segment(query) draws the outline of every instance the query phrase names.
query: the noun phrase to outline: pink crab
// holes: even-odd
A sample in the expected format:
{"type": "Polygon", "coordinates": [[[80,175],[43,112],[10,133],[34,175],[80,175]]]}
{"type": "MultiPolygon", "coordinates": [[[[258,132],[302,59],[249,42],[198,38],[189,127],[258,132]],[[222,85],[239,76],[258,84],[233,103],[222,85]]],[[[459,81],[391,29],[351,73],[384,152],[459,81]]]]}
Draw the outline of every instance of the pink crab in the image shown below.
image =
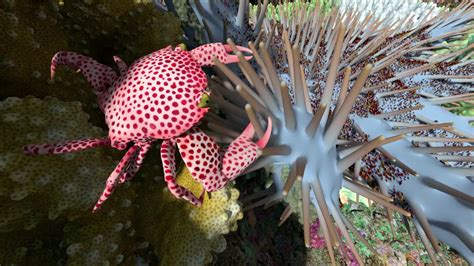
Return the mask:
{"type": "MultiPolygon", "coordinates": [[[[207,100],[207,77],[200,67],[213,65],[212,60],[215,56],[225,64],[238,62],[237,56],[228,54],[232,49],[227,45],[214,43],[200,46],[188,52],[178,47],[174,49],[170,46],[147,55],[137,60],[129,67],[118,57],[114,57],[120,73],[119,77],[111,67],[99,63],[93,59],[73,52],[59,52],[52,57],[51,72],[52,79],[57,65],[66,65],[80,71],[92,86],[98,97],[99,107],[105,114],[105,119],[109,129],[108,137],[103,139],[87,139],[68,141],[55,144],[36,144],[24,146],[25,154],[57,154],[78,151],[99,146],[109,146],[121,150],[126,149],[129,142],[133,143],[107,180],[105,189],[92,211],[97,211],[113,191],[118,183],[122,183],[130,179],[137,173],[147,152],[155,140],[160,139],[164,140],[161,146],[161,158],[164,166],[165,180],[171,193],[178,198],[183,198],[196,205],[201,205],[204,193],[198,198],[192,193],[175,182],[175,147],[177,146],[184,162],[189,169],[194,179],[203,185],[204,191],[211,192],[221,188],[242,173],[245,168],[257,159],[260,149],[266,146],[270,136],[272,125],[270,119],[264,136],[254,144],[253,140],[254,130],[251,124],[230,145],[226,150],[221,150],[216,143],[196,126],[208,111],[208,107],[203,106],[202,102],[207,100]]],[[[252,53],[249,49],[237,46],[240,51],[252,53]]],[[[252,56],[246,56],[247,61],[252,56]]]]}

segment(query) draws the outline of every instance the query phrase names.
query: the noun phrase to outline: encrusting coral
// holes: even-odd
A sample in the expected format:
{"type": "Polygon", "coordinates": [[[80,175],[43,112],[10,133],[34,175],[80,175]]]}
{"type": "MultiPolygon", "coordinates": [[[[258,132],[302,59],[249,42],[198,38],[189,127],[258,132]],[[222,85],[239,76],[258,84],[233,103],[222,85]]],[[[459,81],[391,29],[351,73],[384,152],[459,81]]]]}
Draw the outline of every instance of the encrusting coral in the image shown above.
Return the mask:
{"type": "MultiPolygon", "coordinates": [[[[135,251],[150,242],[162,264],[177,263],[211,262],[212,252],[220,252],[225,249],[226,243],[223,235],[237,229],[237,220],[242,218],[241,208],[237,200],[239,192],[230,186],[206,196],[203,205],[197,208],[187,203],[175,200],[160,179],[152,180],[160,168],[149,161],[136,178],[137,182],[127,183],[116,190],[117,195],[109,200],[98,213],[92,214],[89,209],[100,193],[104,178],[111,170],[115,162],[104,150],[97,149],[59,156],[29,157],[21,154],[21,147],[27,141],[53,141],[66,137],[98,137],[104,133],[87,122],[88,116],[82,111],[79,103],[65,103],[49,96],[42,100],[32,97],[21,99],[12,97],[1,102],[0,106],[2,130],[6,137],[0,140],[0,184],[1,192],[0,263],[27,263],[31,258],[26,253],[45,263],[63,260],[69,265],[94,265],[103,263],[118,264],[136,260],[135,251]]],[[[179,184],[197,194],[201,193],[202,187],[194,181],[186,167],[179,169],[177,180],[179,184]]],[[[160,151],[152,148],[152,158],[160,151]]]]}
{"type": "Polygon", "coordinates": [[[63,225],[62,223],[55,221],[50,221],[49,223],[38,226],[35,230],[25,231],[23,229],[0,233],[0,263],[3,265],[50,265],[53,263],[60,261],[64,258],[64,251],[60,249],[59,244],[62,240],[63,235],[61,229],[63,225]],[[51,230],[52,227],[58,230],[51,230]]]}
{"type": "Polygon", "coordinates": [[[32,97],[22,99],[12,97],[0,102],[0,123],[3,136],[0,140],[0,207],[2,211],[0,215],[0,232],[5,232],[20,229],[30,230],[40,223],[56,219],[60,217],[74,217],[88,211],[91,205],[100,194],[103,179],[113,167],[113,160],[105,155],[103,150],[98,149],[85,152],[51,157],[34,158],[23,154],[22,147],[25,143],[34,142],[57,141],[67,137],[79,138],[88,137],[98,137],[104,134],[101,129],[90,125],[88,121],[88,115],[82,111],[81,104],[77,102],[65,103],[51,97],[47,97],[43,100],[32,97]]]}
{"type": "MultiPolygon", "coordinates": [[[[142,236],[151,244],[159,258],[162,265],[202,265],[211,262],[212,256],[211,252],[222,252],[227,245],[223,235],[237,229],[237,221],[243,217],[240,205],[237,200],[240,192],[230,186],[225,187],[217,191],[206,194],[203,205],[197,208],[185,202],[179,201],[174,198],[168,193],[162,193],[167,190],[158,180],[154,180],[147,175],[140,191],[140,196],[137,200],[140,207],[137,211],[137,235],[142,236]]],[[[197,195],[202,192],[202,187],[192,179],[190,172],[186,167],[182,167],[179,171],[177,182],[197,195]]]]}
{"type": "Polygon", "coordinates": [[[136,240],[136,230],[134,222],[135,216],[135,206],[133,206],[133,202],[136,195],[136,185],[128,183],[116,191],[118,197],[111,199],[101,212],[95,214],[88,212],[68,223],[64,227],[63,245],[66,247],[67,261],[67,265],[101,265],[108,264],[112,265],[133,263],[136,259],[134,253],[139,246],[136,240]]]}
{"type": "Polygon", "coordinates": [[[5,33],[5,39],[0,44],[0,53],[2,57],[0,61],[0,85],[2,89],[0,93],[0,99],[12,96],[21,97],[28,95],[39,97],[52,96],[65,101],[81,101],[84,109],[91,117],[91,122],[95,125],[104,126],[102,117],[97,105],[96,96],[81,76],[69,71],[60,71],[54,80],[50,80],[50,66],[51,58],[57,51],[72,50],[92,55],[100,61],[110,65],[114,64],[113,56],[120,56],[124,61],[129,63],[141,56],[169,45],[181,42],[181,31],[179,21],[171,15],[154,10],[153,3],[143,3],[137,4],[133,1],[122,1],[118,4],[100,0],[77,2],[65,1],[64,5],[58,5],[57,1],[46,0],[44,1],[3,1],[0,5],[0,30],[5,33]]]}
{"type": "Polygon", "coordinates": [[[107,65],[114,65],[113,56],[118,56],[126,62],[131,63],[139,57],[167,46],[181,43],[181,30],[179,21],[173,15],[156,10],[152,3],[139,3],[133,0],[114,2],[101,0],[79,1],[65,1],[64,5],[60,7],[60,11],[64,18],[64,28],[67,32],[70,45],[75,51],[88,55],[107,65]]]}
{"type": "Polygon", "coordinates": [[[50,69],[49,65],[52,55],[60,50],[68,49],[69,45],[67,34],[63,29],[64,18],[60,13],[59,6],[53,1],[3,1],[0,5],[0,30],[7,33],[0,44],[0,53],[2,57],[0,61],[0,99],[12,96],[21,97],[32,95],[38,97],[53,96],[61,100],[72,101],[80,100],[87,113],[92,116],[93,124],[97,125],[101,124],[96,114],[98,109],[95,103],[95,96],[82,79],[78,78],[74,73],[61,73],[61,78],[51,82],[50,77],[50,69]]]}

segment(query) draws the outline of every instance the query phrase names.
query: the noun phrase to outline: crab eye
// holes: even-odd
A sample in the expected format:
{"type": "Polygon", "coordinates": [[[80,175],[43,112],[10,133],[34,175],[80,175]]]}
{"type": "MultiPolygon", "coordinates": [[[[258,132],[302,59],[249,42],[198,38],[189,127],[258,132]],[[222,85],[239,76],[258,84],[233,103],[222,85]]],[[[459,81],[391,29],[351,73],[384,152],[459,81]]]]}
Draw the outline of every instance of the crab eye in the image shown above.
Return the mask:
{"type": "Polygon", "coordinates": [[[182,49],[180,50],[187,51],[187,47],[184,43],[180,43],[178,46],[182,49]]]}
{"type": "Polygon", "coordinates": [[[200,101],[198,104],[199,109],[200,108],[204,108],[209,107],[210,103],[210,99],[209,95],[204,93],[205,94],[202,94],[200,101]]]}

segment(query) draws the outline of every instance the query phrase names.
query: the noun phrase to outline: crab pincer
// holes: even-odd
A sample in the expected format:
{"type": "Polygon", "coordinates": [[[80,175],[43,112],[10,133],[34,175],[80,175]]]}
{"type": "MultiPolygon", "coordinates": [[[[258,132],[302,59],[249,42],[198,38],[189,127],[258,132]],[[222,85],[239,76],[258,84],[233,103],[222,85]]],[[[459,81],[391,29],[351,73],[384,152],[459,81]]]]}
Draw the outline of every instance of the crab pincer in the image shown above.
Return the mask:
{"type": "Polygon", "coordinates": [[[263,137],[256,142],[252,141],[255,131],[251,124],[231,143],[227,149],[220,149],[213,139],[197,128],[193,128],[184,135],[173,140],[166,140],[162,145],[161,154],[165,172],[165,180],[171,193],[179,198],[183,198],[195,205],[201,205],[203,197],[198,198],[185,188],[177,184],[175,177],[176,174],[175,157],[174,157],[176,145],[186,166],[189,170],[194,180],[201,183],[205,192],[212,192],[221,188],[241,174],[248,166],[258,159],[260,154],[259,150],[263,149],[267,144],[271,135],[272,125],[271,119],[268,119],[267,129],[263,137]]]}

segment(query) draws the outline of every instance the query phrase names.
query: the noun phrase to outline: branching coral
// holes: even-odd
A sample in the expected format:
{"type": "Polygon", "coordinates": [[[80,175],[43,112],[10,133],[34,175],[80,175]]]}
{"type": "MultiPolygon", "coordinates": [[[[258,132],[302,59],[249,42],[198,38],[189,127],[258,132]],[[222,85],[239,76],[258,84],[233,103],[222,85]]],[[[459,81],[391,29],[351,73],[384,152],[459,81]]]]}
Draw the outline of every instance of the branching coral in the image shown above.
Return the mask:
{"type": "MultiPolygon", "coordinates": [[[[445,262],[438,246],[436,236],[464,255],[467,260],[473,260],[468,254],[473,245],[466,236],[472,235],[468,223],[471,214],[472,196],[472,182],[466,177],[472,174],[469,164],[472,148],[466,135],[458,132],[450,135],[452,123],[440,123],[421,117],[417,111],[432,107],[419,97],[430,97],[434,92],[440,102],[456,98],[470,97],[469,75],[472,66],[464,63],[443,63],[457,55],[456,53],[434,58],[423,58],[418,54],[445,38],[463,35],[471,28],[464,25],[473,18],[472,3],[465,3],[453,11],[445,12],[411,31],[401,33],[399,28],[384,27],[383,23],[367,24],[356,19],[359,14],[350,12],[338,16],[335,10],[329,16],[320,16],[318,8],[314,13],[296,18],[297,14],[306,14],[304,5],[277,24],[273,21],[264,21],[266,43],[261,43],[257,48],[249,43],[259,67],[257,72],[244,61],[239,64],[248,82],[244,82],[222,65],[218,65],[221,72],[236,86],[236,91],[250,104],[245,106],[249,119],[257,128],[262,121],[257,116],[271,115],[279,126],[272,137],[273,147],[262,150],[267,157],[257,161],[250,171],[274,162],[293,165],[287,180],[280,179],[280,173],[275,172],[274,194],[256,202],[251,206],[266,205],[284,199],[294,184],[301,186],[302,210],[306,241],[309,246],[310,199],[320,217],[327,242],[334,246],[341,241],[335,233],[334,219],[359,264],[363,263],[350,238],[346,227],[363,242],[363,238],[339,211],[338,192],[344,186],[385,206],[390,218],[394,210],[408,217],[415,216],[415,222],[433,262],[437,261],[435,253],[445,262]],[[409,212],[391,203],[387,190],[395,185],[406,192],[405,196],[413,209],[409,212]],[[429,138],[417,138],[423,147],[412,147],[408,141],[400,140],[404,134],[433,130],[429,138]],[[429,154],[440,156],[447,152],[454,152],[452,159],[461,160],[461,164],[449,164],[458,168],[446,168],[429,154]],[[378,181],[381,193],[368,188],[357,181],[361,176],[369,181],[373,179],[378,181]],[[467,215],[461,221],[451,222],[454,212],[467,215]],[[439,199],[436,206],[447,206],[441,214],[431,199],[439,199]],[[427,197],[414,191],[425,191],[431,196],[427,197]],[[451,176],[448,181],[441,176],[451,176]],[[286,82],[280,85],[279,78],[286,82]]],[[[228,96],[234,94],[227,81],[222,80],[215,83],[221,94],[223,105],[231,125],[239,123],[229,111],[244,108],[240,101],[228,96]]],[[[449,119],[452,115],[445,111],[446,115],[432,120],[449,119]]],[[[329,251],[334,264],[333,252],[330,247],[329,251]]]]}

